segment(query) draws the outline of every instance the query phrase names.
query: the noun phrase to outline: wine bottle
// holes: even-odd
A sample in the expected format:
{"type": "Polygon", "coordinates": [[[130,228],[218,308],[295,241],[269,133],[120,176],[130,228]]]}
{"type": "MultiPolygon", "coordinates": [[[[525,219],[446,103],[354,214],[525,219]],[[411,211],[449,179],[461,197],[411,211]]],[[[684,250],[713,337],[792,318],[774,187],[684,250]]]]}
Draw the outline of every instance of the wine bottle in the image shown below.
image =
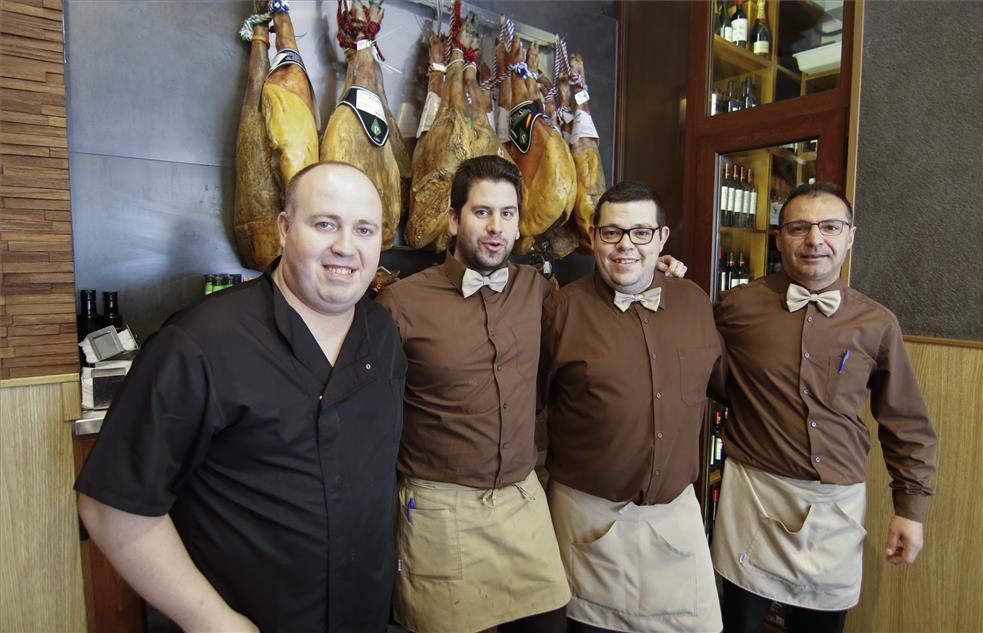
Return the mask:
{"type": "Polygon", "coordinates": [[[725,258],[722,245],[719,249],[718,280],[718,284],[717,291],[718,295],[728,289],[729,277],[729,270],[726,258],[725,258]]]}
{"type": "Polygon", "coordinates": [[[733,80],[728,80],[727,85],[727,112],[732,112],[740,110],[743,104],[735,90],[733,80]]]}
{"type": "Polygon", "coordinates": [[[727,216],[726,226],[734,226],[736,219],[735,215],[736,203],[736,181],[735,177],[737,168],[735,164],[730,164],[730,175],[728,181],[728,199],[726,216],[727,216]]]}
{"type": "Polygon", "coordinates": [[[735,286],[747,284],[750,280],[750,275],[748,266],[745,259],[745,253],[741,250],[739,257],[735,274],[732,283],[735,286]]]}
{"type": "Polygon", "coordinates": [[[729,162],[724,161],[724,165],[723,174],[720,183],[720,191],[718,204],[720,215],[720,222],[721,226],[728,226],[729,220],[728,209],[730,182],[730,166],[729,162]]]}
{"type": "Polygon", "coordinates": [[[751,47],[753,54],[764,57],[769,57],[770,53],[770,41],[771,37],[770,32],[767,26],[764,0],[758,0],[757,9],[756,21],[750,36],[751,47]]]}
{"type": "Polygon", "coordinates": [[[104,311],[104,321],[106,325],[112,325],[119,330],[124,329],[124,321],[122,316],[119,311],[118,298],[118,293],[115,291],[103,291],[104,311]]]}
{"type": "Polygon", "coordinates": [[[749,74],[745,80],[742,93],[743,101],[743,109],[755,108],[758,104],[758,100],[754,95],[753,76],[749,74]]]}
{"type": "Polygon", "coordinates": [[[730,22],[730,18],[727,6],[727,0],[722,0],[721,5],[721,29],[719,33],[721,37],[727,41],[733,41],[732,28],[730,22]]]}
{"type": "Polygon", "coordinates": [[[753,229],[757,228],[757,222],[756,220],[758,204],[758,192],[754,180],[753,173],[753,169],[749,168],[748,173],[748,183],[750,192],[749,199],[749,215],[748,220],[749,224],[749,228],[753,229]]]}
{"type": "Polygon", "coordinates": [[[734,213],[734,221],[733,225],[737,227],[744,227],[744,222],[745,196],[746,190],[743,184],[744,167],[735,165],[735,183],[736,187],[734,213]]]}
{"type": "MultiPolygon", "coordinates": [[[[79,293],[80,308],[77,317],[77,340],[80,342],[85,339],[88,334],[100,328],[100,320],[97,312],[96,299],[96,290],[92,289],[81,289],[79,293]]],[[[81,366],[85,367],[89,365],[86,361],[84,353],[80,347],[78,350],[81,366]]]]}
{"type": "Polygon", "coordinates": [[[743,6],[745,0],[735,0],[735,10],[730,22],[732,33],[732,40],[734,44],[742,48],[747,48],[748,42],[748,18],[743,6]]]}
{"type": "Polygon", "coordinates": [[[723,460],[723,443],[722,412],[718,409],[714,413],[712,433],[713,441],[713,451],[711,463],[712,466],[719,466],[723,460]]]}
{"type": "Polygon", "coordinates": [[[736,273],[737,275],[735,256],[733,251],[728,251],[727,257],[726,268],[727,272],[726,283],[725,289],[729,289],[735,287],[736,273]]]}

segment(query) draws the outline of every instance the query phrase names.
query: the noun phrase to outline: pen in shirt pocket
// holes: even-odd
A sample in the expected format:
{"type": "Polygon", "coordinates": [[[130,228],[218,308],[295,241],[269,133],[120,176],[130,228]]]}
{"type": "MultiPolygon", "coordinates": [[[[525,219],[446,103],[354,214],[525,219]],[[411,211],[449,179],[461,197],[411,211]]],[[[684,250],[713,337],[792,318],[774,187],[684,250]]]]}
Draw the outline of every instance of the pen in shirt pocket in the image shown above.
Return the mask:
{"type": "Polygon", "coordinates": [[[415,507],[415,499],[411,497],[407,502],[406,513],[407,521],[412,525],[412,516],[411,512],[415,507]]]}
{"type": "Polygon", "coordinates": [[[846,364],[850,356],[850,351],[846,350],[842,358],[839,368],[838,373],[842,375],[845,371],[846,364]]]}

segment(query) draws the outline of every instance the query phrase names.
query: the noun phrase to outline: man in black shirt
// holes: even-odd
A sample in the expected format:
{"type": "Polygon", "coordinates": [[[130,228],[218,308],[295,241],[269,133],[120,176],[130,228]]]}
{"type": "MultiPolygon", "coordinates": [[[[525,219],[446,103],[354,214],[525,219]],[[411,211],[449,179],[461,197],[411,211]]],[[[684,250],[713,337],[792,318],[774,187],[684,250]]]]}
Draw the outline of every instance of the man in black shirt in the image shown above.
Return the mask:
{"type": "Polygon", "coordinates": [[[381,246],[382,205],[374,185],[359,169],[327,162],[300,171],[288,187],[286,211],[278,216],[283,254],[261,278],[214,295],[169,319],[146,343],[107,416],[99,439],[77,482],[80,513],[95,542],[134,589],[186,631],[309,631],[366,632],[386,630],[394,574],[393,515],[395,504],[395,461],[400,438],[406,360],[389,314],[362,297],[377,268],[381,246]]]}

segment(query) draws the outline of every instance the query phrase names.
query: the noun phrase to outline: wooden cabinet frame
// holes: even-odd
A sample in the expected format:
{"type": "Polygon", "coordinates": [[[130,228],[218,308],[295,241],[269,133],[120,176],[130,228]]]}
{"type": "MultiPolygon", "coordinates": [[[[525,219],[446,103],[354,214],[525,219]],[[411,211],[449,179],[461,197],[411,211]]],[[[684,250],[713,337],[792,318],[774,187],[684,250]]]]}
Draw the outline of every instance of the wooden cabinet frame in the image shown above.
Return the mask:
{"type": "Polygon", "coordinates": [[[711,117],[706,114],[710,76],[710,20],[711,2],[694,2],[691,9],[690,74],[687,98],[686,163],[683,198],[683,219],[684,233],[682,257],[689,267],[689,277],[709,293],[711,289],[711,275],[717,254],[714,250],[714,217],[718,155],[805,139],[818,139],[817,179],[845,185],[853,69],[854,24],[856,8],[854,0],[844,2],[842,50],[839,82],[836,88],[823,92],[761,105],[753,109],[711,117]]]}

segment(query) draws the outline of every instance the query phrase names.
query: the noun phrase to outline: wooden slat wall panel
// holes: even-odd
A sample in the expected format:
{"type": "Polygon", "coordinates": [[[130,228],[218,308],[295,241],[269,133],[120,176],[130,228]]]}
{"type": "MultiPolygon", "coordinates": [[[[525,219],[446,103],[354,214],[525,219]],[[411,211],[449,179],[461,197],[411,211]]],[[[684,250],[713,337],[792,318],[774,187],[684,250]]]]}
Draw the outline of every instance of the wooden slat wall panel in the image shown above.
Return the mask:
{"type": "Polygon", "coordinates": [[[60,0],[0,0],[0,193],[0,379],[53,374],[77,371],[77,353],[75,343],[75,309],[64,81],[62,8],[60,0]]]}
{"type": "MultiPolygon", "coordinates": [[[[979,502],[980,460],[983,447],[983,349],[976,347],[909,342],[907,347],[939,437],[939,466],[934,497],[925,524],[925,547],[913,566],[894,567],[883,560],[888,524],[893,512],[887,477],[879,444],[875,441],[871,452],[868,483],[867,539],[865,543],[863,582],[860,604],[849,612],[846,633],[923,633],[983,631],[983,601],[978,596],[983,583],[983,543],[978,534],[983,518],[983,505],[979,502]]],[[[876,438],[876,424],[868,410],[863,417],[876,438]]]]}

